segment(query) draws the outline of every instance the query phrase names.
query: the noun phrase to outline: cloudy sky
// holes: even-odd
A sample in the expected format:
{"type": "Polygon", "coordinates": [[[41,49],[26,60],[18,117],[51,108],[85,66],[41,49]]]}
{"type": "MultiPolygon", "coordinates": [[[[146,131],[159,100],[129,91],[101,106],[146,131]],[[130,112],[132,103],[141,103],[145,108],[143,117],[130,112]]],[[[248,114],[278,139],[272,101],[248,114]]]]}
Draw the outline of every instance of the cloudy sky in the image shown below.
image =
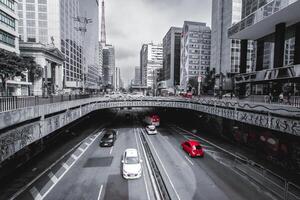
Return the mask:
{"type": "Polygon", "coordinates": [[[115,46],[116,56],[116,66],[121,68],[121,76],[126,86],[134,76],[134,67],[139,65],[139,52],[143,43],[153,42],[156,43],[162,43],[162,39],[171,26],[175,26],[182,27],[184,20],[206,22],[210,27],[211,21],[211,0],[105,0],[106,12],[106,20],[107,42],[115,46]]]}

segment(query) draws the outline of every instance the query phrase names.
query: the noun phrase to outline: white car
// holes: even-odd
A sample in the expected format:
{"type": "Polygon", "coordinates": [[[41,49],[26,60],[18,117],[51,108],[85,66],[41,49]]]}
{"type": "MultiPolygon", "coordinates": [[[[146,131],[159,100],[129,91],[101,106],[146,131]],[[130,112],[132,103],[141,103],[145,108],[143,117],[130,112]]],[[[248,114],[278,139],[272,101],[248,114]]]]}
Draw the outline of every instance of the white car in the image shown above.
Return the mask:
{"type": "Polygon", "coordinates": [[[122,160],[122,169],[123,177],[126,179],[133,179],[140,178],[142,174],[142,164],[141,166],[142,160],[141,161],[140,158],[136,149],[126,149],[123,155],[122,160]]]}
{"type": "Polygon", "coordinates": [[[153,135],[157,134],[157,131],[155,126],[154,125],[150,125],[146,127],[146,130],[149,135],[153,135]]]}

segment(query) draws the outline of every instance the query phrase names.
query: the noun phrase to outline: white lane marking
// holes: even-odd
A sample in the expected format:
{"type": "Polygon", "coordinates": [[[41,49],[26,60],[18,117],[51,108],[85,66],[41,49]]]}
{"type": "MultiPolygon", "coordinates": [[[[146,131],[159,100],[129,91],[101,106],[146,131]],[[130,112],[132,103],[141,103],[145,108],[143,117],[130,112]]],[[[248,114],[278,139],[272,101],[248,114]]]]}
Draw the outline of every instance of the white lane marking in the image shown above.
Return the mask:
{"type": "Polygon", "coordinates": [[[113,149],[113,145],[110,150],[110,154],[111,156],[113,149]]]}
{"type": "Polygon", "coordinates": [[[77,149],[83,152],[85,149],[83,149],[80,147],[77,149]]]}
{"type": "Polygon", "coordinates": [[[148,138],[151,145],[152,146],[155,153],[158,158],[159,161],[169,181],[178,199],[180,200],[180,198],[175,188],[173,183],[170,178],[165,167],[162,162],[153,144],[150,138],[150,137],[147,136],[147,138],[148,138]]]}
{"type": "MultiPolygon", "coordinates": [[[[190,132],[179,127],[176,128],[183,130],[181,131],[183,131],[196,137],[212,146],[217,148],[220,149],[220,150],[225,152],[235,157],[237,156],[233,153],[213,143],[205,139],[201,138],[201,137],[194,134],[190,132]]],[[[177,129],[174,129],[177,133],[181,135],[177,129]]]]}
{"type": "Polygon", "coordinates": [[[31,194],[34,199],[35,200],[41,200],[42,198],[41,194],[39,192],[36,187],[34,187],[30,189],[30,192],[31,194]]]}
{"type": "Polygon", "coordinates": [[[154,191],[155,195],[157,200],[160,200],[160,195],[158,191],[158,189],[156,183],[154,179],[154,176],[150,167],[149,161],[146,155],[146,152],[144,146],[143,147],[141,137],[138,133],[139,140],[141,144],[145,159],[145,164],[147,167],[150,178],[154,191]]]}
{"type": "Polygon", "coordinates": [[[185,155],[184,157],[185,157],[188,162],[192,165],[194,165],[192,161],[185,155]]]}
{"type": "MultiPolygon", "coordinates": [[[[43,200],[56,185],[64,176],[72,167],[79,159],[86,151],[93,143],[101,134],[100,132],[93,140],[91,144],[86,147],[80,154],[74,162],[69,166],[68,167],[57,180],[57,182],[52,185],[45,193],[42,197],[43,200]]],[[[63,165],[64,167],[65,162],[63,165]]]]}
{"type": "Polygon", "coordinates": [[[63,163],[62,166],[66,169],[70,168],[68,167],[70,166],[65,163],[63,163]]]}
{"type": "MultiPolygon", "coordinates": [[[[143,176],[143,178],[145,185],[147,196],[148,200],[150,200],[150,196],[147,183],[146,182],[145,174],[146,173],[142,172],[143,176]]],[[[134,132],[137,146],[139,154],[140,154],[140,150],[137,138],[137,134],[136,136],[137,132],[136,131],[138,130],[134,129],[134,132]]],[[[142,165],[144,165],[143,163],[142,165]]],[[[144,156],[145,158],[145,155],[144,156]]]]}
{"type": "Polygon", "coordinates": [[[77,156],[73,154],[72,153],[71,157],[76,160],[77,158],[77,156]]]}
{"type": "Polygon", "coordinates": [[[48,176],[53,183],[57,183],[58,181],[57,177],[56,176],[56,175],[51,172],[48,174],[48,176]]]}
{"type": "MultiPolygon", "coordinates": [[[[37,176],[34,179],[24,186],[19,190],[11,197],[10,196],[10,200],[14,200],[15,199],[22,193],[30,187],[35,182],[41,177],[48,171],[56,165],[63,159],[68,155],[82,144],[82,141],[84,141],[89,138],[90,138],[94,137],[89,135],[80,142],[78,143],[71,149],[63,155],[57,160],[46,169],[37,176]]],[[[98,133],[101,134],[103,130],[103,129],[98,133]]],[[[96,130],[98,131],[101,129],[96,130]]]]}
{"type": "Polygon", "coordinates": [[[103,185],[101,185],[98,196],[97,200],[100,200],[103,187],[103,185]]]}

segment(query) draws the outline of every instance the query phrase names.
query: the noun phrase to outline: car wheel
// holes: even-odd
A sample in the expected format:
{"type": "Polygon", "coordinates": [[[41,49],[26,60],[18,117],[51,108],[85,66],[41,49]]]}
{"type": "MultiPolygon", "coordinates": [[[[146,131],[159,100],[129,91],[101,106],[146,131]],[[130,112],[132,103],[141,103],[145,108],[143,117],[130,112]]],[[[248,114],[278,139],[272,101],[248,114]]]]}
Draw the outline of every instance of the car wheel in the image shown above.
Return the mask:
{"type": "Polygon", "coordinates": [[[189,152],[189,156],[192,157],[192,156],[189,152]]]}

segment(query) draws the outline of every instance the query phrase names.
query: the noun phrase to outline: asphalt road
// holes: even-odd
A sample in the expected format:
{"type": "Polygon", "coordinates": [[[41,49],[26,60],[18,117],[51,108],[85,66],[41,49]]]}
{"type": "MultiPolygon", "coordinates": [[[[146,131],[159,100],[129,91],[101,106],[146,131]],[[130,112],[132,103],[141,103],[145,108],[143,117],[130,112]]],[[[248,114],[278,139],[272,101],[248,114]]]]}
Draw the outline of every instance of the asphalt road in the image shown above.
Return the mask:
{"type": "Polygon", "coordinates": [[[137,116],[132,117],[128,120],[124,122],[124,114],[116,118],[113,128],[118,132],[116,142],[112,148],[104,148],[99,146],[99,141],[101,137],[101,132],[92,133],[89,137],[84,140],[82,144],[75,148],[70,155],[62,160],[34,183],[16,199],[43,199],[50,200],[57,199],[74,200],[78,199],[97,200],[131,199],[142,200],[155,199],[153,188],[145,162],[142,163],[143,167],[143,174],[140,179],[132,180],[125,180],[121,174],[121,157],[126,148],[137,148],[143,161],[145,161],[139,134],[144,134],[167,187],[169,193],[172,199],[189,200],[189,199],[202,200],[244,200],[249,199],[266,200],[271,198],[238,174],[206,153],[204,158],[189,158],[187,154],[181,150],[180,143],[186,139],[179,131],[174,131],[174,127],[159,127],[157,135],[148,135],[144,133],[143,126],[137,122],[137,116]]]}
{"type": "MultiPolygon", "coordinates": [[[[72,200],[79,199],[99,200],[100,199],[109,200],[120,199],[124,200],[129,199],[154,199],[152,186],[145,166],[143,166],[143,175],[140,179],[134,180],[125,180],[121,174],[121,157],[126,148],[135,148],[139,150],[142,159],[144,160],[144,156],[141,150],[141,144],[135,131],[133,128],[119,128],[117,137],[114,147],[108,148],[99,147],[99,139],[97,139],[62,179],[49,193],[46,197],[45,200],[62,199],[68,199],[72,200]]],[[[143,161],[142,165],[146,165],[143,161]]]]}
{"type": "Polygon", "coordinates": [[[254,199],[261,200],[270,199],[272,198],[235,172],[206,153],[204,158],[190,158],[180,147],[181,142],[187,139],[178,131],[165,127],[160,127],[157,135],[146,135],[149,145],[159,167],[172,198],[184,200],[193,199],[202,200],[217,200],[215,199],[229,200],[233,199],[238,200],[254,199]]]}

